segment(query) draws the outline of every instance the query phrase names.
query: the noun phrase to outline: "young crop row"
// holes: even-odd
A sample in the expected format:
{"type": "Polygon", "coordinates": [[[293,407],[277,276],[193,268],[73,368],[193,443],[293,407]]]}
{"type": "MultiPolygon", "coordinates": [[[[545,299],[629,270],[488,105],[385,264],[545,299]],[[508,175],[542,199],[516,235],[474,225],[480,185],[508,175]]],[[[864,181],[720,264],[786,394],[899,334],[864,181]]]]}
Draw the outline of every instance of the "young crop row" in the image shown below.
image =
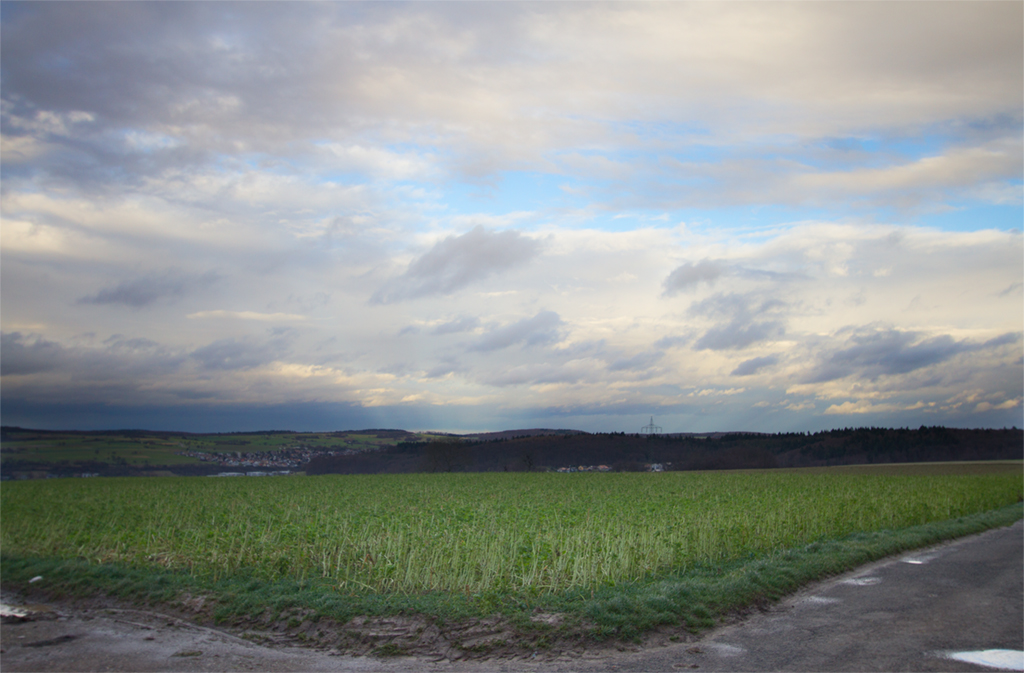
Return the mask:
{"type": "Polygon", "coordinates": [[[127,478],[6,483],[3,488],[0,544],[5,553],[84,558],[95,561],[161,565],[217,575],[244,571],[266,579],[288,576],[329,578],[341,590],[416,592],[431,590],[481,591],[586,587],[638,579],[651,574],[776,550],[862,531],[897,528],[989,510],[1018,501],[1022,490],[1020,474],[916,476],[759,473],[576,474],[482,474],[335,476],[264,479],[127,478]]]}

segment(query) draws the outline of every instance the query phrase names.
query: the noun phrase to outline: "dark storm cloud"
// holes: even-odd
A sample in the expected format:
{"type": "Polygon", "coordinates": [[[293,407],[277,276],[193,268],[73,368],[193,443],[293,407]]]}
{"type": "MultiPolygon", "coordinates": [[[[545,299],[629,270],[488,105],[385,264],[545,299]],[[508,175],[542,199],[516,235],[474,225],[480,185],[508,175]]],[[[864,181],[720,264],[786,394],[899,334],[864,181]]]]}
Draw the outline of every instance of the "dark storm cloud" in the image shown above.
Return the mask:
{"type": "Polygon", "coordinates": [[[705,259],[698,262],[686,262],[674,270],[666,279],[663,284],[665,296],[671,296],[683,291],[696,287],[703,283],[711,285],[726,272],[726,265],[720,261],[705,259]]]}
{"type": "Polygon", "coordinates": [[[746,376],[751,375],[764,368],[777,364],[779,358],[773,354],[769,356],[758,357],[747,360],[739,364],[731,373],[732,376],[746,376]]]}
{"type": "Polygon", "coordinates": [[[886,375],[903,374],[944,362],[961,353],[1008,345],[1020,342],[1020,333],[1008,333],[981,344],[955,340],[950,335],[942,335],[921,340],[919,332],[887,329],[883,330],[862,330],[854,332],[846,341],[846,346],[825,355],[819,364],[805,376],[804,381],[810,383],[819,383],[847,377],[853,375],[871,379],[886,375]]]}
{"type": "Polygon", "coordinates": [[[776,299],[764,298],[749,294],[716,294],[694,305],[689,309],[692,315],[707,317],[720,322],[708,330],[693,344],[696,350],[720,350],[741,349],[756,343],[782,336],[785,332],[785,324],[780,313],[786,308],[786,304],[776,299]]]}
{"type": "Polygon", "coordinates": [[[193,290],[202,288],[212,283],[218,278],[217,274],[211,272],[198,277],[187,276],[173,271],[160,275],[148,275],[124,281],[114,286],[102,289],[94,294],[79,298],[77,303],[103,305],[119,304],[132,308],[142,308],[153,304],[162,299],[177,299],[193,290]]]}
{"type": "Polygon", "coordinates": [[[383,304],[426,296],[452,293],[496,273],[524,264],[539,253],[541,244],[515,231],[492,232],[478,226],[462,236],[450,236],[439,242],[425,254],[413,261],[405,273],[387,283],[375,293],[371,299],[373,303],[383,304]]]}
{"type": "Polygon", "coordinates": [[[560,338],[559,328],[563,323],[558,314],[551,311],[542,311],[531,318],[525,318],[510,325],[492,330],[481,337],[479,341],[469,348],[475,351],[491,351],[503,349],[518,343],[522,343],[528,346],[557,342],[560,338]]]}

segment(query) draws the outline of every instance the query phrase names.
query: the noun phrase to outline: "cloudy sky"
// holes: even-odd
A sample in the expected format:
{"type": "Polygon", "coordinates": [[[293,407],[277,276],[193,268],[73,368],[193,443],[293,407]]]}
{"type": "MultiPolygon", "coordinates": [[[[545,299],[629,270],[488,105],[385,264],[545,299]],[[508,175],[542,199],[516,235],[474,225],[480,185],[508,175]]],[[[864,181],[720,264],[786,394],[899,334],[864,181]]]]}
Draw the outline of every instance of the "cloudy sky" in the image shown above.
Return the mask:
{"type": "Polygon", "coordinates": [[[1024,343],[1022,160],[1024,25],[1021,2],[743,3],[16,3],[0,4],[2,123],[2,423],[32,427],[212,430],[400,428],[469,431],[538,427],[635,432],[652,417],[667,431],[801,431],[865,425],[1021,426],[1024,343]]]}

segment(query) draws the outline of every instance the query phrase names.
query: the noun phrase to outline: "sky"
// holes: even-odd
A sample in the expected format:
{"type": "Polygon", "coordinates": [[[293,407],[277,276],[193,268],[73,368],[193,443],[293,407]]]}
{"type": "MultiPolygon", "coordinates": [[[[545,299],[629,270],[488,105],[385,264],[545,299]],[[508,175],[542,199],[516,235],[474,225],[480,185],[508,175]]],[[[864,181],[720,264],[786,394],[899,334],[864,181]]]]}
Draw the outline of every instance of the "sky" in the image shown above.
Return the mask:
{"type": "Polygon", "coordinates": [[[1024,122],[1024,2],[323,3],[4,2],[0,3],[0,413],[4,425],[59,429],[147,428],[190,431],[403,429],[465,432],[539,427],[635,433],[652,419],[668,433],[731,430],[786,432],[865,426],[1021,427],[1024,378],[1022,142],[1024,122]]]}

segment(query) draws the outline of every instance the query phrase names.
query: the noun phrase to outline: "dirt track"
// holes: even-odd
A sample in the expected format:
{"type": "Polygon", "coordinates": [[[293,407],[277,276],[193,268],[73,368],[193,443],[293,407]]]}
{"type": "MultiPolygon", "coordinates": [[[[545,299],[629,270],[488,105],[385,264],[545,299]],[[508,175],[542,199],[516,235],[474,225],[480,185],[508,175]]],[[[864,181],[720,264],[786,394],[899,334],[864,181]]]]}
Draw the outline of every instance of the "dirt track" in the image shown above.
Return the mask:
{"type": "MultiPolygon", "coordinates": [[[[52,603],[27,608],[27,620],[7,619],[0,629],[0,667],[5,671],[542,671],[667,671],[689,669],[720,671],[889,671],[995,670],[947,657],[953,651],[1004,651],[988,658],[1008,671],[1024,669],[1024,521],[1011,526],[872,564],[853,572],[809,587],[761,614],[710,632],[691,642],[671,642],[667,633],[654,634],[645,645],[625,652],[609,647],[555,651],[513,651],[487,659],[467,659],[467,653],[449,648],[431,656],[387,657],[342,655],[299,647],[278,634],[246,632],[247,637],[195,624],[175,616],[96,601],[89,604],[52,603]]],[[[402,629],[400,622],[374,624],[376,629],[402,629]]],[[[4,595],[5,603],[18,603],[18,596],[4,595]]],[[[475,627],[486,638],[486,625],[475,627]]]]}

